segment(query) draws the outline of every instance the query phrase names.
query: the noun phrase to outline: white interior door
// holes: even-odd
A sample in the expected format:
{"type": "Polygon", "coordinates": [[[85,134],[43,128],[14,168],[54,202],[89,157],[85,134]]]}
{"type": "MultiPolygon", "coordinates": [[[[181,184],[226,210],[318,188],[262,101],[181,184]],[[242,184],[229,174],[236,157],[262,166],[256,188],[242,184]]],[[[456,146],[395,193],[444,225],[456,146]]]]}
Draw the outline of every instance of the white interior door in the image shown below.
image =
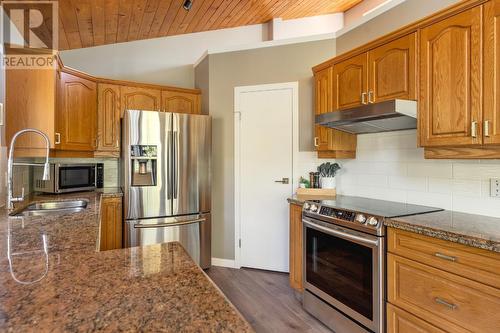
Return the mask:
{"type": "Polygon", "coordinates": [[[240,255],[239,266],[277,271],[288,272],[289,252],[289,226],[287,198],[293,193],[294,119],[294,108],[296,108],[296,99],[297,87],[295,83],[235,88],[235,94],[237,117],[236,149],[237,167],[236,175],[239,186],[239,195],[237,194],[240,228],[240,255]]]}

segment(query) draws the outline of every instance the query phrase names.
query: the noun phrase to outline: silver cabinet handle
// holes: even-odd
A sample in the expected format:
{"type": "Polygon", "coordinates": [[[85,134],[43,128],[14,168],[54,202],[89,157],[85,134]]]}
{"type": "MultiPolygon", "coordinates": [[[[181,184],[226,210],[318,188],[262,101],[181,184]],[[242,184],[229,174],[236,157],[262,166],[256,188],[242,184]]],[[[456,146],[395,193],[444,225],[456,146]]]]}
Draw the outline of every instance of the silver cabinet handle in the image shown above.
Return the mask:
{"type": "Polygon", "coordinates": [[[319,137],[315,137],[314,140],[314,145],[315,147],[319,147],[319,137]]]}
{"type": "Polygon", "coordinates": [[[448,302],[441,298],[437,297],[434,299],[436,303],[443,305],[447,307],[452,310],[454,310],[458,308],[458,306],[454,304],[448,302]]]}
{"type": "Polygon", "coordinates": [[[438,258],[454,262],[458,261],[457,260],[457,258],[453,256],[450,256],[437,252],[433,255],[438,258]]]}
{"type": "Polygon", "coordinates": [[[276,180],[275,183],[289,184],[289,178],[282,178],[282,180],[276,180]]]}
{"type": "Polygon", "coordinates": [[[369,91],[368,96],[368,103],[374,103],[373,96],[373,91],[369,91]]]}
{"type": "Polygon", "coordinates": [[[477,121],[472,121],[471,128],[471,135],[473,138],[477,138],[477,123],[478,125],[477,121]]]}
{"type": "Polygon", "coordinates": [[[484,123],[484,135],[485,137],[489,137],[490,135],[489,129],[489,125],[490,121],[489,120],[485,120],[484,123]]]}
{"type": "Polygon", "coordinates": [[[59,133],[55,133],[55,144],[60,144],[61,142],[61,134],[59,133]]]}
{"type": "Polygon", "coordinates": [[[361,95],[361,103],[363,104],[367,104],[366,99],[366,97],[367,93],[365,92],[364,91],[361,95]]]}

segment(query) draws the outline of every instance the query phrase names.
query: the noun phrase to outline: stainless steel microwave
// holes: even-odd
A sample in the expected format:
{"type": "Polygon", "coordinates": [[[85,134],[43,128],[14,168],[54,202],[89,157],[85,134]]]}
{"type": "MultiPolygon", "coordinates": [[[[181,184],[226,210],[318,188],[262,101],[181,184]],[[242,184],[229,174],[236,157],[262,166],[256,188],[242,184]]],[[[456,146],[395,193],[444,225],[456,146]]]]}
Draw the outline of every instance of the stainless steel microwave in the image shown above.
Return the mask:
{"type": "Polygon", "coordinates": [[[48,193],[64,193],[91,190],[103,187],[103,174],[104,172],[102,163],[84,164],[69,164],[51,163],[50,168],[50,179],[46,181],[42,180],[42,168],[36,168],[34,171],[34,191],[48,193]]]}

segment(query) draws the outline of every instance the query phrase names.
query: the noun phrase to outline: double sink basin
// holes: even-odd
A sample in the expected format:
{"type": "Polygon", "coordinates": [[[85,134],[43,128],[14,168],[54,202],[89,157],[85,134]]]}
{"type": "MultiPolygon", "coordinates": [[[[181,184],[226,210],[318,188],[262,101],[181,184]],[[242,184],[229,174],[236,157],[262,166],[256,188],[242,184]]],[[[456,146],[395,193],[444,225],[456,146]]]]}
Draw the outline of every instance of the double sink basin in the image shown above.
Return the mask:
{"type": "Polygon", "coordinates": [[[18,211],[12,213],[11,215],[16,216],[42,216],[64,214],[78,213],[86,209],[88,204],[88,200],[69,200],[65,201],[53,201],[34,203],[27,206],[18,211]]]}

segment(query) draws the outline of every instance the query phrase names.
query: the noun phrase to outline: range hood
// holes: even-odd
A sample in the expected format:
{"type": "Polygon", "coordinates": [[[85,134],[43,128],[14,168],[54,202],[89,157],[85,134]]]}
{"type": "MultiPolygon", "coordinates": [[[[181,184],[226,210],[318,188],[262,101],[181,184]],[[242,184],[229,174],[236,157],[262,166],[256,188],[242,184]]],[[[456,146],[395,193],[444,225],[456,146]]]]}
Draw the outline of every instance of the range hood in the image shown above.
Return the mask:
{"type": "Polygon", "coordinates": [[[316,124],[354,134],[363,134],[413,129],[417,129],[417,102],[408,100],[395,99],[377,103],[363,105],[358,107],[317,115],[315,120],[316,124]]]}

